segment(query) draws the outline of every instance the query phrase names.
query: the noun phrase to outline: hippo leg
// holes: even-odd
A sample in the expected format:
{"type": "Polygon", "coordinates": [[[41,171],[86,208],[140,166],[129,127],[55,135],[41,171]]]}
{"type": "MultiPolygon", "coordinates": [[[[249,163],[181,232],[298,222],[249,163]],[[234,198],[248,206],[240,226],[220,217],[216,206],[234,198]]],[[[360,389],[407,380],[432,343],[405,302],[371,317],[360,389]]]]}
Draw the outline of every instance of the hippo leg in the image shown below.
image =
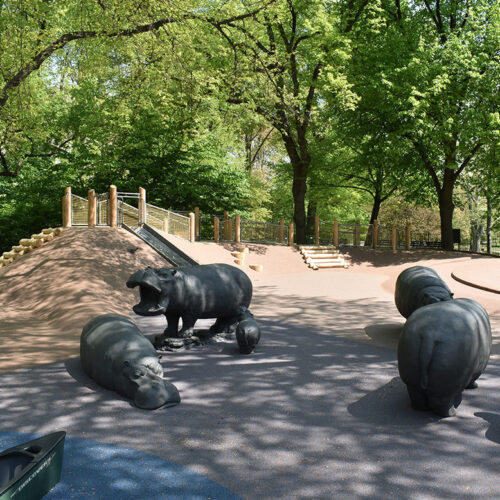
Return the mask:
{"type": "Polygon", "coordinates": [[[451,397],[441,397],[429,396],[428,401],[429,407],[438,415],[442,417],[448,417],[456,415],[455,406],[454,407],[455,396],[451,397]]]}
{"type": "Polygon", "coordinates": [[[466,387],[466,389],[475,389],[479,386],[478,385],[476,381],[479,377],[482,374],[480,373],[478,374],[474,374],[471,378],[470,382],[469,383],[466,387]]]}
{"type": "Polygon", "coordinates": [[[180,316],[176,314],[166,314],[167,322],[167,327],[164,332],[164,336],[167,337],[177,337],[178,335],[178,328],[180,316]]]}
{"type": "Polygon", "coordinates": [[[229,316],[225,317],[217,318],[216,322],[210,327],[210,332],[215,333],[231,333],[235,331],[239,321],[237,315],[229,316]]]}
{"type": "Polygon", "coordinates": [[[461,404],[462,400],[462,394],[460,391],[455,397],[453,403],[454,403],[454,407],[457,408],[461,404]]]}
{"type": "Polygon", "coordinates": [[[427,401],[426,395],[419,390],[413,387],[407,386],[408,393],[411,401],[411,405],[413,409],[420,411],[425,411],[429,409],[427,401]]]}
{"type": "Polygon", "coordinates": [[[183,325],[182,328],[178,334],[179,337],[184,338],[188,338],[192,336],[194,332],[194,326],[197,320],[197,318],[192,316],[182,316],[183,325]]]}

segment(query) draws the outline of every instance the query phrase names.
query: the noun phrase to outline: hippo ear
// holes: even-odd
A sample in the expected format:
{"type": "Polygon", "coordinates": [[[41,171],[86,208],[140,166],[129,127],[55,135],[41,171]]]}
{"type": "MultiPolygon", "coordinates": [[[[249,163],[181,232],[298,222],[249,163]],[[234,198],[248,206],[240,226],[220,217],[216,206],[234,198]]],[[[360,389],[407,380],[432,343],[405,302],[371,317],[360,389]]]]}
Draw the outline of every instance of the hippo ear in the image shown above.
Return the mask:
{"type": "Polygon", "coordinates": [[[173,269],[172,272],[172,276],[175,276],[176,275],[178,271],[175,269],[173,269]]]}
{"type": "Polygon", "coordinates": [[[130,362],[127,360],[126,359],[123,363],[123,364],[125,367],[129,367],[130,366],[130,362]]]}

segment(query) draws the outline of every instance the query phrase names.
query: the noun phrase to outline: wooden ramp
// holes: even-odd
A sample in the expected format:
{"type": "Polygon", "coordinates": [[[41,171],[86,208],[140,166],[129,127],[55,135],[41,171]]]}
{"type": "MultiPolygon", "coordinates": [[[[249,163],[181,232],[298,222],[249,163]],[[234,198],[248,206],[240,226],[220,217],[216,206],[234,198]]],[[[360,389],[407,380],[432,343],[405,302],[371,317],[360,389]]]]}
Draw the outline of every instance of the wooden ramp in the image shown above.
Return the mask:
{"type": "Polygon", "coordinates": [[[299,249],[307,265],[311,268],[315,270],[329,268],[349,268],[349,263],[345,261],[344,255],[340,254],[338,249],[333,246],[299,246],[299,249]]]}

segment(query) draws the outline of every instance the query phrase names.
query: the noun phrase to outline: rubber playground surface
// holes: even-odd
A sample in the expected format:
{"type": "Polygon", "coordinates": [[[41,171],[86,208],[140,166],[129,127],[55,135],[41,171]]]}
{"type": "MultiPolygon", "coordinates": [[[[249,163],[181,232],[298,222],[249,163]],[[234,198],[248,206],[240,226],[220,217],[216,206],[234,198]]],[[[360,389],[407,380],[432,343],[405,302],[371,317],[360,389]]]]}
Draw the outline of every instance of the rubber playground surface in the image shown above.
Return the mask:
{"type": "MultiPolygon", "coordinates": [[[[500,497],[500,294],[494,292],[500,284],[500,259],[434,251],[397,252],[349,249],[351,268],[308,271],[297,252],[281,247],[250,245],[249,263],[263,263],[264,273],[248,272],[255,286],[251,309],[261,325],[262,338],[254,354],[240,355],[234,340],[163,355],[164,376],[178,387],[183,401],[175,407],[150,411],[137,409],[127,400],[98,386],[82,372],[79,360],[79,337],[84,324],[98,314],[113,312],[132,316],[146,335],[158,333],[166,326],[164,317],[144,318],[134,316],[130,308],[138,301],[138,291],[125,288],[126,278],[140,267],[166,267],[163,259],[138,238],[122,229],[72,229],[0,271],[0,297],[4,306],[0,315],[0,449],[55,430],[67,430],[62,479],[46,499],[114,498],[217,499],[305,498],[490,499],[500,497]],[[413,411],[397,369],[396,343],[404,322],[393,302],[394,283],[401,270],[414,264],[433,266],[458,297],[474,298],[489,311],[494,339],[492,356],[476,390],[466,391],[455,418],[442,419],[430,413],[413,411]],[[451,274],[492,291],[487,291],[456,281],[451,274]]],[[[220,245],[179,243],[198,262],[232,262],[229,251],[220,245]]]]}

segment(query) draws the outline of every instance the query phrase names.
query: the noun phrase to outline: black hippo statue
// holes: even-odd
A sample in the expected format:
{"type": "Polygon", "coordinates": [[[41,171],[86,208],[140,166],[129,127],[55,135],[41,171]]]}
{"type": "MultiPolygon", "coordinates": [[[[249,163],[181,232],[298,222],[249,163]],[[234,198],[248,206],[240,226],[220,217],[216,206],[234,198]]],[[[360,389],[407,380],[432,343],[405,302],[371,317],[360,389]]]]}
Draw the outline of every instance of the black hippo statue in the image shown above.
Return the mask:
{"type": "Polygon", "coordinates": [[[170,406],[180,402],[179,392],[175,386],[162,378],[163,370],[153,345],[145,338],[132,320],[125,316],[114,314],[106,314],[97,317],[88,322],[83,329],[80,341],[80,358],[84,371],[99,384],[108,389],[113,390],[132,400],[137,407],[150,410],[165,406],[170,406]]]}
{"type": "Polygon", "coordinates": [[[421,307],[412,314],[405,324],[398,346],[398,367],[401,378],[406,384],[413,408],[419,410],[431,409],[440,416],[445,417],[455,415],[455,409],[460,405],[463,389],[478,387],[475,381],[485,369],[489,358],[492,342],[490,323],[486,310],[478,303],[469,299],[462,298],[456,300],[440,302],[421,307]]]}
{"type": "Polygon", "coordinates": [[[260,328],[252,313],[245,307],[241,306],[239,309],[238,322],[236,329],[236,337],[240,352],[243,354],[250,354],[260,340],[261,333],[260,328]]]}
{"type": "Polygon", "coordinates": [[[439,276],[436,271],[430,268],[422,266],[413,266],[401,272],[396,281],[395,294],[395,303],[401,315],[407,318],[416,310],[421,307],[429,304],[453,299],[453,294],[445,283],[439,276]]]}
{"type": "Polygon", "coordinates": [[[126,283],[129,288],[140,287],[140,303],[133,307],[134,313],[145,316],[165,314],[168,324],[163,336],[156,337],[155,343],[159,344],[165,337],[188,337],[192,335],[195,322],[201,318],[218,318],[211,330],[218,333],[233,331],[238,321],[238,307],[243,306],[248,307],[252,297],[252,284],[248,276],[238,268],[224,264],[209,264],[200,266],[158,269],[148,268],[135,272],[126,283]],[[182,318],[182,330],[178,331],[179,318],[182,318]]]}

